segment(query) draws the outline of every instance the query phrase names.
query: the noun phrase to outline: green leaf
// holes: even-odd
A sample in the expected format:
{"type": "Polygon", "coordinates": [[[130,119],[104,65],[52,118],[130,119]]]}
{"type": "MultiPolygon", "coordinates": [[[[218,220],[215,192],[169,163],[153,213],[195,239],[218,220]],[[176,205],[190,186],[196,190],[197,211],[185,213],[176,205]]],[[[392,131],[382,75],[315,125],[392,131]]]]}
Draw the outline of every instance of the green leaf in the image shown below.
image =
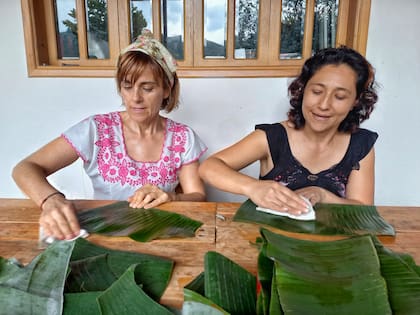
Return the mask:
{"type": "Polygon", "coordinates": [[[21,270],[24,266],[19,263],[20,262],[14,259],[15,258],[7,259],[0,257],[0,283],[6,282],[8,278],[13,278],[14,275],[21,270]]]}
{"type": "Polygon", "coordinates": [[[275,270],[275,266],[273,266],[274,270],[272,284],[271,289],[271,293],[269,309],[269,314],[272,315],[283,315],[284,313],[282,307],[280,303],[280,298],[278,294],[277,287],[277,280],[275,270]]]}
{"type": "Polygon", "coordinates": [[[127,270],[113,285],[98,297],[98,302],[100,306],[101,314],[106,315],[135,314],[152,315],[168,315],[172,313],[164,307],[153,300],[136,284],[135,277],[135,270],[139,266],[133,265],[127,269],[127,270]]]}
{"type": "Polygon", "coordinates": [[[386,281],[387,285],[390,303],[394,315],[415,315],[419,314],[420,296],[420,276],[418,273],[418,267],[410,255],[396,253],[380,244],[378,240],[375,243],[376,248],[381,264],[381,272],[386,281]]]}
{"type": "Polygon", "coordinates": [[[18,269],[14,263],[10,265],[3,260],[1,265],[0,278],[0,290],[1,312],[4,314],[61,314],[63,305],[63,290],[65,279],[67,275],[67,267],[74,244],[74,242],[55,242],[34,259],[26,266],[18,269]]]}
{"type": "Polygon", "coordinates": [[[269,315],[269,308],[271,291],[271,287],[273,275],[274,264],[272,260],[268,258],[260,252],[258,256],[258,261],[257,280],[260,287],[260,291],[257,297],[257,315],[269,315]]]}
{"type": "Polygon", "coordinates": [[[190,283],[184,289],[184,294],[183,315],[195,314],[210,315],[228,314],[239,315],[256,314],[256,278],[245,269],[226,257],[216,252],[210,251],[205,254],[204,272],[200,274],[190,283]]]}
{"type": "Polygon", "coordinates": [[[202,224],[202,222],[196,221],[183,215],[176,213],[153,208],[151,209],[137,209],[129,207],[128,201],[121,201],[109,205],[79,212],[78,217],[81,227],[91,233],[95,233],[112,236],[127,236],[136,241],[145,242],[160,238],[183,237],[193,237],[196,231],[202,224]]]}
{"type": "Polygon", "coordinates": [[[204,297],[200,294],[191,290],[184,288],[184,301],[182,311],[182,315],[229,315],[229,314],[213,302],[210,300],[204,297]]]}
{"type": "Polygon", "coordinates": [[[102,292],[97,292],[91,291],[93,292],[73,293],[66,293],[64,296],[64,304],[63,315],[79,315],[81,314],[86,315],[101,315],[98,303],[97,304],[97,299],[102,292]]]}
{"type": "Polygon", "coordinates": [[[216,252],[210,251],[205,254],[205,297],[212,301],[219,306],[228,312],[233,315],[256,315],[256,277],[234,262],[226,257],[216,252]]]}
{"type": "Polygon", "coordinates": [[[232,220],[253,223],[257,223],[274,227],[283,230],[291,232],[316,234],[327,235],[351,235],[355,234],[392,235],[396,235],[393,227],[382,218],[374,206],[358,205],[326,204],[316,204],[314,208],[316,215],[316,220],[312,221],[302,221],[257,211],[256,210],[256,205],[249,199],[240,206],[232,220]]]}
{"type": "Polygon", "coordinates": [[[117,280],[117,276],[113,273],[108,264],[107,259],[108,255],[106,254],[95,256],[80,260],[70,262],[70,272],[66,280],[65,291],[68,293],[75,292],[104,291],[117,280]]]}
{"type": "Polygon", "coordinates": [[[26,267],[22,267],[12,259],[6,260],[0,257],[0,288],[1,314],[63,314],[75,314],[92,315],[101,314],[97,299],[105,294],[104,309],[112,314],[114,308],[119,306],[123,301],[118,292],[109,288],[122,287],[127,296],[135,297],[150,306],[151,314],[173,314],[153,300],[158,301],[166,288],[171,276],[173,265],[171,260],[148,255],[107,249],[93,244],[84,239],[80,238],[74,241],[56,241],[47,247],[45,251],[32,260],[26,267]],[[67,290],[75,293],[63,293],[67,276],[67,290]],[[132,279],[129,284],[124,277],[132,279]]]}
{"type": "Polygon", "coordinates": [[[281,235],[262,229],[261,233],[265,241],[262,252],[275,261],[275,278],[277,291],[284,314],[309,314],[314,315],[321,314],[325,315],[346,314],[383,315],[392,314],[388,299],[386,284],[380,273],[380,264],[372,239],[369,235],[359,236],[341,240],[324,242],[319,242],[295,239],[281,235]]]}
{"type": "MultiPolygon", "coordinates": [[[[106,248],[94,244],[80,237],[77,241],[71,257],[71,262],[79,261],[90,258],[100,257],[103,259],[106,255],[106,261],[101,261],[107,265],[102,265],[106,271],[108,271],[118,279],[132,264],[137,264],[139,267],[135,269],[135,278],[136,282],[142,285],[144,291],[156,300],[160,299],[170,280],[174,264],[172,260],[151,255],[126,251],[119,251],[106,248]]],[[[94,272],[82,273],[78,272],[81,278],[77,280],[79,283],[91,281],[93,282],[102,281],[101,276],[98,272],[94,272]]],[[[84,263],[88,263],[91,261],[87,260],[84,263]]],[[[82,267],[84,268],[93,268],[92,267],[82,267]]]]}
{"type": "Polygon", "coordinates": [[[189,289],[187,290],[192,291],[201,295],[204,295],[205,293],[205,279],[204,272],[202,272],[192,281],[185,286],[184,289],[189,289]]]}

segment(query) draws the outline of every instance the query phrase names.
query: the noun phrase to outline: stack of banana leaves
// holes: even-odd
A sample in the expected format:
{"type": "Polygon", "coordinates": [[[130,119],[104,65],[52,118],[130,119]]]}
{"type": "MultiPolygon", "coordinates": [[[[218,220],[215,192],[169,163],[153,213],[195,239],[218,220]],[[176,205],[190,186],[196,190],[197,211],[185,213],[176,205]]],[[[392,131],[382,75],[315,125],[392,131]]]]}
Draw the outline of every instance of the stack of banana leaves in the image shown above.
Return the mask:
{"type": "Polygon", "coordinates": [[[80,238],[73,241],[55,241],[25,267],[12,259],[0,258],[0,314],[44,314],[48,315],[59,314],[89,315],[104,314],[138,314],[139,310],[147,310],[143,314],[174,314],[158,303],[170,279],[173,268],[173,261],[149,255],[112,250],[97,246],[84,239],[80,238]]]}
{"type": "Polygon", "coordinates": [[[254,245],[259,247],[258,270],[256,279],[241,267],[220,254],[210,252],[205,256],[205,271],[184,289],[183,315],[200,314],[204,315],[237,314],[280,315],[284,314],[311,315],[379,315],[420,315],[420,269],[411,256],[403,253],[396,253],[385,247],[377,239],[376,235],[395,235],[394,229],[378,214],[375,207],[322,204],[315,205],[316,221],[300,221],[281,216],[255,211],[255,205],[249,200],[241,205],[234,217],[234,221],[262,224],[260,231],[261,236],[254,245]],[[345,239],[328,241],[312,241],[290,237],[263,227],[268,226],[292,232],[331,235],[348,235],[345,239]]]}

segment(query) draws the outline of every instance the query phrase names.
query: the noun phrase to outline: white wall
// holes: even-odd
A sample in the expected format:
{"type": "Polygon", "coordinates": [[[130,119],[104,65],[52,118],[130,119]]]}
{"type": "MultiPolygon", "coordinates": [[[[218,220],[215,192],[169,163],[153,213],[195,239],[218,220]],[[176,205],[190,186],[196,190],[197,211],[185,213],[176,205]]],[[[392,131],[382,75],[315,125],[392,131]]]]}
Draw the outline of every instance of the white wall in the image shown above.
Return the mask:
{"type": "MultiPolygon", "coordinates": [[[[420,79],[420,41],[416,33],[420,26],[416,12],[420,11],[420,3],[416,0],[395,1],[391,0],[372,0],[371,20],[369,34],[367,56],[377,70],[377,78],[382,86],[379,92],[380,99],[371,119],[363,126],[377,131],[380,135],[376,147],[376,205],[420,205],[419,185],[420,169],[418,158],[420,149],[418,138],[420,131],[420,103],[416,96],[420,79]]],[[[19,198],[24,197],[11,178],[11,171],[16,162],[59,134],[69,126],[91,114],[119,110],[121,102],[116,92],[113,78],[27,78],[20,1],[0,0],[0,133],[1,139],[0,176],[0,198],[19,198]]],[[[181,106],[171,117],[192,126],[209,146],[210,154],[238,140],[253,129],[256,123],[273,122],[283,120],[288,107],[286,90],[288,79],[284,78],[260,79],[182,79],[181,106]]],[[[91,189],[80,162],[53,176],[52,181],[70,197],[87,198],[91,197],[91,189]]],[[[243,200],[242,196],[234,196],[209,188],[210,200],[243,200]]],[[[256,163],[245,171],[250,174],[259,175],[256,163]]]]}

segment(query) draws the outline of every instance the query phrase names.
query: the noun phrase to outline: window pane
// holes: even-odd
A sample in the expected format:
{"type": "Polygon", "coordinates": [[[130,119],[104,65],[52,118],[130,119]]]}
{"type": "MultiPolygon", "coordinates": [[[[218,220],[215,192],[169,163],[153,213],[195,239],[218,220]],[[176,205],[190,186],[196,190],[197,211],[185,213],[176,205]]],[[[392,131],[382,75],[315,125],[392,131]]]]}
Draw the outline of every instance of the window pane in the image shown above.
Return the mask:
{"type": "Polygon", "coordinates": [[[242,59],[254,59],[257,55],[258,28],[259,12],[259,0],[236,0],[235,13],[235,58],[242,59]]]}
{"type": "Polygon", "coordinates": [[[280,59],[301,59],[302,57],[303,39],[306,4],[306,0],[285,0],[282,2],[281,25],[280,56],[280,59]]]}
{"type": "Polygon", "coordinates": [[[55,7],[56,23],[57,24],[56,28],[58,33],[57,36],[57,41],[58,59],[79,59],[79,50],[77,32],[76,5],[75,0],[56,0],[54,3],[55,7]]]}
{"type": "Polygon", "coordinates": [[[337,22],[338,12],[339,0],[317,0],[315,5],[314,26],[312,49],[314,52],[320,49],[331,47],[335,47],[337,22]]]}
{"type": "Polygon", "coordinates": [[[85,0],[86,14],[87,35],[88,53],[88,59],[109,59],[109,50],[108,27],[108,6],[106,0],[85,0]]]}
{"type": "Polygon", "coordinates": [[[184,60],[184,0],[162,0],[161,3],[162,12],[161,13],[162,23],[161,21],[162,29],[162,42],[168,49],[177,60],[184,60]]]}
{"type": "Polygon", "coordinates": [[[227,27],[227,0],[205,0],[204,3],[204,58],[222,58],[226,57],[226,49],[227,27]]]}
{"type": "Polygon", "coordinates": [[[152,0],[130,0],[130,33],[132,43],[141,33],[144,28],[148,29],[152,31],[153,30],[152,17],[152,0]]]}

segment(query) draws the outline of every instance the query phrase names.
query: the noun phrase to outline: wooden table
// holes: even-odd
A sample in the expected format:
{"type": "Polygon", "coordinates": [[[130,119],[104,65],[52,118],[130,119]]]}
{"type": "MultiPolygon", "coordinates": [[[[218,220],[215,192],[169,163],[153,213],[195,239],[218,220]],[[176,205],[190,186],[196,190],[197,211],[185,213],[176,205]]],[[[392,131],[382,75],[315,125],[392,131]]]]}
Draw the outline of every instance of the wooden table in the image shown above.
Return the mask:
{"type": "MultiPolygon", "coordinates": [[[[183,287],[203,271],[204,254],[209,250],[217,251],[221,253],[255,274],[257,269],[257,258],[258,250],[252,244],[259,235],[259,226],[254,224],[233,222],[232,218],[240,204],[236,203],[192,202],[172,202],[160,206],[159,208],[183,214],[204,223],[193,238],[158,240],[146,243],[136,242],[126,237],[109,237],[97,235],[91,235],[88,240],[99,245],[114,249],[132,251],[150,254],[171,259],[176,262],[171,280],[160,302],[171,307],[181,308],[183,301],[183,287]]],[[[38,247],[39,226],[38,222],[40,209],[31,201],[26,199],[0,199],[0,256],[7,258],[14,257],[26,265],[43,250],[38,247]]],[[[380,237],[383,244],[395,251],[409,253],[420,266],[420,207],[385,207],[377,206],[378,210],[385,220],[392,224],[397,233],[396,237],[380,237]]],[[[275,231],[295,237],[321,241],[342,238],[341,236],[325,236],[290,233],[270,228],[275,231]]],[[[107,204],[112,201],[79,200],[75,202],[77,209],[85,209],[107,204]]]]}

